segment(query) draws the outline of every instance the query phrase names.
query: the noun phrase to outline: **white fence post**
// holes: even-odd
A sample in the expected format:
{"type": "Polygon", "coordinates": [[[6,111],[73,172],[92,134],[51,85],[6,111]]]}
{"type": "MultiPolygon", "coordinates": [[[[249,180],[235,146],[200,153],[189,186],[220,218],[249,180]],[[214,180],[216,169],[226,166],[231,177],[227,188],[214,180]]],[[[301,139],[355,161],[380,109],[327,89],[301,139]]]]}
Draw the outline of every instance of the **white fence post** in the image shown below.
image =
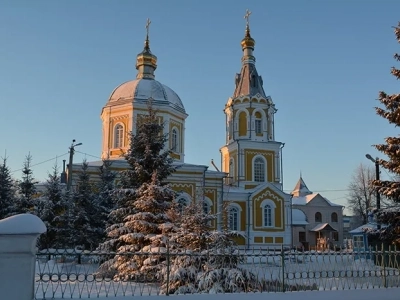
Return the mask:
{"type": "Polygon", "coordinates": [[[36,243],[38,236],[46,231],[46,227],[42,220],[36,216],[31,214],[21,214],[0,220],[0,294],[2,299],[13,300],[34,300],[34,284],[36,255],[36,243]]]}

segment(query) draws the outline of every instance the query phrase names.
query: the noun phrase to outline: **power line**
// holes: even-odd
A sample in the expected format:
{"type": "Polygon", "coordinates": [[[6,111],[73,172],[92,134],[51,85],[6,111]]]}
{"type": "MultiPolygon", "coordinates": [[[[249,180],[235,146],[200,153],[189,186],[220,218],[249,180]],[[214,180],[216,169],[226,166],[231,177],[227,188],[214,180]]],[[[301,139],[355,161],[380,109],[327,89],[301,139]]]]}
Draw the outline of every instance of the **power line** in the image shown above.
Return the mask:
{"type": "MultiPolygon", "coordinates": [[[[31,167],[34,167],[45,163],[62,157],[68,154],[68,152],[67,152],[63,154],[41,162],[31,165],[31,167]]],[[[25,168],[21,168],[16,170],[11,171],[11,173],[15,173],[16,172],[21,171],[25,168]]]]}
{"type": "Polygon", "coordinates": [[[95,158],[101,159],[101,157],[97,156],[82,152],[75,150],[75,152],[86,155],[87,156],[89,156],[95,158]]]}

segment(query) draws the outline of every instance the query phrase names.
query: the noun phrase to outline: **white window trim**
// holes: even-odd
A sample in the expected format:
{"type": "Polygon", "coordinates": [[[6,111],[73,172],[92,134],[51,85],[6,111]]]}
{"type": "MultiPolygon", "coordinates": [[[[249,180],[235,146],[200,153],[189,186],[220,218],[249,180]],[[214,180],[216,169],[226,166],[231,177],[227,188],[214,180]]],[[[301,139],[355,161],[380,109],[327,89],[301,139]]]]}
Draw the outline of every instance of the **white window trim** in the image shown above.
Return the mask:
{"type": "MultiPolygon", "coordinates": [[[[238,230],[236,231],[241,231],[241,219],[242,209],[240,205],[235,203],[230,203],[228,206],[228,221],[230,217],[230,208],[236,208],[238,211],[238,215],[237,226],[238,230]]],[[[228,224],[229,226],[229,223],[228,224]]],[[[229,229],[230,231],[230,228],[229,229]]]]}
{"type": "Polygon", "coordinates": [[[189,206],[190,205],[192,201],[190,195],[185,192],[180,192],[174,200],[175,203],[179,203],[179,200],[183,199],[184,201],[185,199],[186,205],[187,206],[189,206]]]}
{"type": "Polygon", "coordinates": [[[123,123],[121,122],[119,122],[115,124],[113,128],[113,149],[119,149],[124,147],[125,133],[125,127],[123,123]],[[122,126],[122,137],[121,144],[123,145],[117,146],[117,139],[116,141],[117,135],[117,126],[120,126],[118,125],[122,126]]]}
{"type": "Polygon", "coordinates": [[[264,162],[264,182],[266,182],[268,177],[267,174],[267,162],[264,156],[260,155],[257,155],[253,157],[252,162],[252,181],[255,182],[255,170],[254,165],[255,161],[257,158],[261,158],[264,162]]]}
{"type": "Polygon", "coordinates": [[[262,227],[267,228],[275,228],[275,212],[276,206],[275,202],[269,199],[266,199],[261,202],[260,206],[262,213],[262,227]],[[267,205],[269,205],[270,206],[272,210],[271,217],[271,222],[272,226],[265,226],[265,221],[264,223],[265,217],[264,207],[267,205]]]}
{"type": "Polygon", "coordinates": [[[180,153],[180,133],[179,129],[175,126],[173,126],[171,130],[171,150],[175,152],[180,153]],[[176,147],[173,147],[173,133],[174,129],[176,132],[176,147]]]}
{"type": "Polygon", "coordinates": [[[211,199],[205,196],[204,197],[204,202],[202,198],[201,201],[206,203],[207,204],[209,209],[208,213],[212,213],[213,201],[212,203],[211,199]]]}

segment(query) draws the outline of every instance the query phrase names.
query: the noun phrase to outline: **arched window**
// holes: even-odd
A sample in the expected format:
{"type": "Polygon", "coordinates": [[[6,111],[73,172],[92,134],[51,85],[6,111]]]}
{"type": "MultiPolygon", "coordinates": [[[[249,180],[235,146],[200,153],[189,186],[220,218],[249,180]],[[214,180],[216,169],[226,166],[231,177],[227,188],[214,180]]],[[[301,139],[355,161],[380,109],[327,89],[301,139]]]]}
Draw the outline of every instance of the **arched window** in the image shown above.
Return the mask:
{"type": "Polygon", "coordinates": [[[262,135],[262,116],[260,112],[256,112],[255,115],[255,134],[258,135],[262,135]]]}
{"type": "Polygon", "coordinates": [[[316,212],[315,215],[315,222],[321,223],[322,221],[322,214],[320,212],[316,212]]]}
{"type": "Polygon", "coordinates": [[[275,227],[275,210],[276,206],[275,202],[269,199],[266,199],[261,202],[260,206],[262,213],[262,226],[265,227],[275,227]]]}
{"type": "Polygon", "coordinates": [[[228,222],[228,226],[229,230],[231,230],[235,231],[239,230],[239,209],[236,207],[232,207],[232,205],[229,209],[228,222]]]}
{"type": "Polygon", "coordinates": [[[209,214],[210,210],[210,207],[209,202],[208,204],[205,200],[203,203],[203,210],[204,214],[209,214]]]}
{"type": "Polygon", "coordinates": [[[258,157],[254,160],[253,166],[254,180],[256,182],[265,182],[265,163],[263,159],[264,158],[258,157]]]}
{"type": "Polygon", "coordinates": [[[172,136],[171,149],[174,151],[178,151],[178,133],[177,129],[174,128],[172,131],[172,136]]]}
{"type": "Polygon", "coordinates": [[[123,142],[124,132],[122,124],[117,124],[114,129],[114,148],[119,148],[123,147],[123,142]]]}
{"type": "Polygon", "coordinates": [[[273,223],[272,221],[273,217],[273,211],[271,205],[267,204],[264,207],[264,218],[263,222],[265,227],[272,227],[273,223]]]}
{"type": "Polygon", "coordinates": [[[331,222],[338,222],[338,217],[337,213],[333,212],[331,215],[331,222]]]}
{"type": "Polygon", "coordinates": [[[177,200],[178,206],[178,210],[181,215],[184,211],[185,207],[187,207],[189,203],[188,202],[185,198],[180,198],[177,200]]]}

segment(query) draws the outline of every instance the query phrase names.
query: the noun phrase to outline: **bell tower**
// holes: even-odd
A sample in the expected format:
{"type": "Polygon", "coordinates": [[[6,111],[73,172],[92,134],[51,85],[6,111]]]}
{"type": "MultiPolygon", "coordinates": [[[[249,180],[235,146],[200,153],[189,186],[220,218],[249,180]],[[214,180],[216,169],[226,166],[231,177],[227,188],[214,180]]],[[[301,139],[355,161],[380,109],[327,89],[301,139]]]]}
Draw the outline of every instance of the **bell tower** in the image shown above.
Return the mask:
{"type": "Polygon", "coordinates": [[[278,188],[282,189],[281,174],[281,154],[284,144],[275,140],[274,125],[274,116],[277,111],[271,97],[265,94],[262,77],[258,74],[255,63],[256,59],[253,53],[256,41],[251,37],[249,19],[251,12],[247,10],[245,17],[246,21],[245,35],[241,42],[243,53],[241,61],[241,71],[235,76],[235,87],[233,95],[226,104],[224,110],[226,117],[226,144],[220,150],[222,157],[222,171],[230,174],[227,183],[236,186],[246,188],[253,188],[258,185],[267,182],[275,184],[278,188]]]}

